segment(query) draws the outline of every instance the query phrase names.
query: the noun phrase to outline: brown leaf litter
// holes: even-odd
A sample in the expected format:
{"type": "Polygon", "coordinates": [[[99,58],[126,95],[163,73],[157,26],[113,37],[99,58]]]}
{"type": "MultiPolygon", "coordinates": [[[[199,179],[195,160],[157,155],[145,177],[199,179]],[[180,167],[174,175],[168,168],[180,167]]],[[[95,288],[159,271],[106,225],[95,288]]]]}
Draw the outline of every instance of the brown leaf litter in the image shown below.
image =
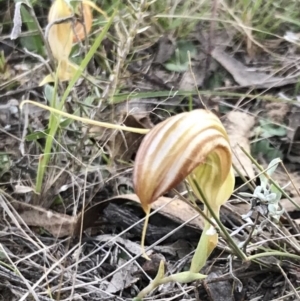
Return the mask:
{"type": "Polygon", "coordinates": [[[242,175],[249,179],[254,178],[254,172],[253,168],[252,163],[242,150],[242,148],[248,153],[250,154],[250,141],[251,131],[255,123],[255,117],[248,114],[244,112],[236,111],[232,111],[227,114],[224,123],[224,125],[227,131],[231,145],[233,154],[233,163],[234,165],[242,175]]]}
{"type": "Polygon", "coordinates": [[[299,80],[300,74],[293,75],[289,77],[282,77],[269,74],[262,72],[252,71],[239,61],[233,57],[229,55],[224,51],[220,48],[216,47],[211,53],[212,57],[217,61],[231,74],[234,79],[240,86],[245,87],[253,87],[262,89],[267,88],[281,87],[287,85],[297,83],[299,80]]]}
{"type": "MultiPolygon", "coordinates": [[[[16,201],[13,201],[12,204],[23,220],[28,226],[42,228],[47,231],[56,238],[61,237],[68,237],[79,236],[81,232],[93,226],[96,222],[104,209],[111,202],[124,203],[130,201],[140,204],[138,197],[134,194],[128,194],[111,198],[103,202],[100,202],[85,210],[83,216],[80,212],[77,216],[72,216],[52,211],[52,210],[16,201]]],[[[196,210],[194,209],[184,202],[178,199],[173,199],[165,197],[160,197],[155,203],[152,208],[154,210],[159,209],[159,213],[181,224],[188,221],[188,225],[197,229],[203,229],[203,222],[196,210]]]]}
{"type": "MultiPolygon", "coordinates": [[[[139,145],[144,135],[128,132],[124,132],[92,126],[89,132],[97,141],[100,145],[105,145],[109,152],[111,157],[115,160],[121,160],[127,162],[131,160],[139,145]]],[[[122,103],[115,106],[113,115],[111,112],[111,108],[106,108],[108,109],[101,113],[101,120],[107,121],[111,122],[111,118],[113,118],[117,124],[122,124],[126,126],[137,128],[152,128],[153,126],[149,116],[151,112],[151,105],[145,103],[141,103],[140,101],[134,99],[126,103],[122,103]]]]}

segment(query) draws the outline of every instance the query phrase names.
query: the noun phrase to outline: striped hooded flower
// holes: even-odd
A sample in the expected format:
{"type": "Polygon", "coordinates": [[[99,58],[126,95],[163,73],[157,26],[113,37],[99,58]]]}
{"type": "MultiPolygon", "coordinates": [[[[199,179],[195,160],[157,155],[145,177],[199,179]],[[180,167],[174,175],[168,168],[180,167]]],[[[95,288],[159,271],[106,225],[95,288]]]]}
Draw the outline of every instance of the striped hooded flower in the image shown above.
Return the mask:
{"type": "MultiPolygon", "coordinates": [[[[229,140],[225,129],[219,119],[212,112],[200,109],[173,116],[155,126],[145,137],[138,151],[135,162],[133,180],[136,193],[140,199],[142,207],[148,216],[152,204],[156,199],[177,185],[185,179],[187,179],[196,196],[201,200],[207,202],[218,219],[221,205],[227,201],[234,189],[234,174],[232,168],[232,155],[229,140]]],[[[190,272],[199,272],[208,257],[217,244],[219,234],[209,231],[211,224],[205,220],[205,226],[198,246],[201,250],[197,250],[191,265],[190,272]]],[[[204,212],[208,218],[212,218],[207,207],[205,205],[204,212]]],[[[145,235],[144,229],[142,241],[143,246],[145,235]]]]}

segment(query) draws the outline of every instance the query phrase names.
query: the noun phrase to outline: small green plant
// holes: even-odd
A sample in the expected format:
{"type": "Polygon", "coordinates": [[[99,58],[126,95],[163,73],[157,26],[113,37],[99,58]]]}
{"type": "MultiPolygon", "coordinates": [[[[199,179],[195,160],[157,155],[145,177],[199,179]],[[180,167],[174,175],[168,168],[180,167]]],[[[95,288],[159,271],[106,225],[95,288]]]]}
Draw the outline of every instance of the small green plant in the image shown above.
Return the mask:
{"type": "MultiPolygon", "coordinates": [[[[271,161],[266,170],[265,174],[261,174],[259,177],[260,181],[260,185],[255,188],[253,194],[245,193],[240,193],[241,196],[246,197],[258,199],[262,204],[266,204],[268,207],[268,216],[274,221],[278,223],[280,218],[284,212],[284,209],[280,209],[279,204],[282,196],[282,192],[272,183],[271,184],[269,179],[275,171],[281,161],[282,160],[277,158],[271,161]]],[[[243,219],[252,214],[251,210],[247,216],[243,216],[243,219]]]]}
{"type": "Polygon", "coordinates": [[[271,143],[270,138],[275,137],[284,137],[286,134],[286,129],[284,126],[275,124],[273,122],[266,120],[259,120],[260,125],[255,129],[255,134],[257,138],[252,144],[252,153],[256,156],[263,153],[267,160],[272,160],[278,157],[282,157],[282,152],[271,143]]]}
{"type": "Polygon", "coordinates": [[[167,61],[164,65],[167,70],[177,72],[184,72],[188,70],[190,62],[190,58],[193,58],[196,54],[196,49],[195,45],[191,42],[190,42],[182,40],[177,42],[177,47],[175,50],[175,52],[168,62],[167,61]]]}

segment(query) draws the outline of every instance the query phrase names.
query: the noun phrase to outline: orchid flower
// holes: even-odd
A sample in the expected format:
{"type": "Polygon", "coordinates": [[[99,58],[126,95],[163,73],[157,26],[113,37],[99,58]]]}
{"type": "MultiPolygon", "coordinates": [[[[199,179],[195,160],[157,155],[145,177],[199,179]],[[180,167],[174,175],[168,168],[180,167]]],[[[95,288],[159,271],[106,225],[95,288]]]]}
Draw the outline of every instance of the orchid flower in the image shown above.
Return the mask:
{"type": "MultiPolygon", "coordinates": [[[[194,193],[205,204],[204,212],[209,220],[213,220],[210,210],[214,213],[215,218],[219,218],[220,207],[227,201],[234,189],[234,175],[232,167],[232,154],[229,140],[225,129],[216,115],[206,110],[200,109],[180,114],[169,118],[155,126],[145,137],[140,146],[135,161],[133,178],[135,191],[147,216],[142,237],[142,247],[144,248],[145,233],[151,205],[159,197],[187,178],[194,193]]],[[[211,224],[206,220],[203,232],[190,268],[189,273],[181,274],[179,278],[182,283],[189,279],[195,279],[194,277],[204,265],[208,257],[216,246],[218,241],[218,233],[211,228],[211,224]]],[[[165,279],[156,280],[157,284],[164,283],[165,279]]]]}

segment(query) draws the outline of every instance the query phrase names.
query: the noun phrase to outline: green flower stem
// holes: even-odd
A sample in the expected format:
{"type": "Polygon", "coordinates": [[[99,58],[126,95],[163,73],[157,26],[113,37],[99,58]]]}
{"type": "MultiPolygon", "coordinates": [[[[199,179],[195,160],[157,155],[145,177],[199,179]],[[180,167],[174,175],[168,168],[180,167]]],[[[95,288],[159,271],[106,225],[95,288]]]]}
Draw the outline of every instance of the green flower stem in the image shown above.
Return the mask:
{"type": "Polygon", "coordinates": [[[196,210],[199,214],[205,220],[213,226],[215,227],[216,226],[213,222],[213,221],[209,219],[205,213],[198,207],[195,201],[190,201],[183,197],[179,192],[174,189],[172,190],[177,194],[178,198],[187,204],[187,205],[192,206],[192,208],[196,210]]]}
{"type": "MultiPolygon", "coordinates": [[[[194,183],[198,191],[201,196],[204,203],[211,215],[218,225],[218,226],[221,230],[221,233],[224,235],[227,242],[230,246],[235,252],[236,255],[241,259],[247,262],[248,258],[244,253],[236,244],[226,229],[220,221],[216,214],[212,209],[205,197],[201,189],[196,181],[194,179],[194,183]]],[[[201,249],[199,249],[198,251],[200,254],[201,249]]],[[[196,254],[196,252],[194,256],[195,258],[196,254]]]]}
{"type": "MultiPolygon", "coordinates": [[[[49,133],[47,137],[44,150],[42,155],[40,156],[39,161],[37,172],[36,184],[35,191],[38,194],[40,194],[42,189],[43,180],[46,168],[50,159],[52,145],[55,134],[56,133],[60,123],[58,118],[51,113],[49,119],[48,127],[49,131],[49,133]]],[[[55,76],[55,81],[53,97],[51,101],[50,100],[50,105],[53,109],[56,105],[56,97],[58,81],[57,74],[55,76]]]]}
{"type": "Polygon", "coordinates": [[[161,259],[158,271],[156,277],[151,281],[147,287],[146,287],[141,291],[139,293],[137,297],[132,300],[134,301],[139,301],[143,299],[144,297],[158,286],[160,285],[159,282],[163,277],[165,272],[164,263],[161,259]]]}

